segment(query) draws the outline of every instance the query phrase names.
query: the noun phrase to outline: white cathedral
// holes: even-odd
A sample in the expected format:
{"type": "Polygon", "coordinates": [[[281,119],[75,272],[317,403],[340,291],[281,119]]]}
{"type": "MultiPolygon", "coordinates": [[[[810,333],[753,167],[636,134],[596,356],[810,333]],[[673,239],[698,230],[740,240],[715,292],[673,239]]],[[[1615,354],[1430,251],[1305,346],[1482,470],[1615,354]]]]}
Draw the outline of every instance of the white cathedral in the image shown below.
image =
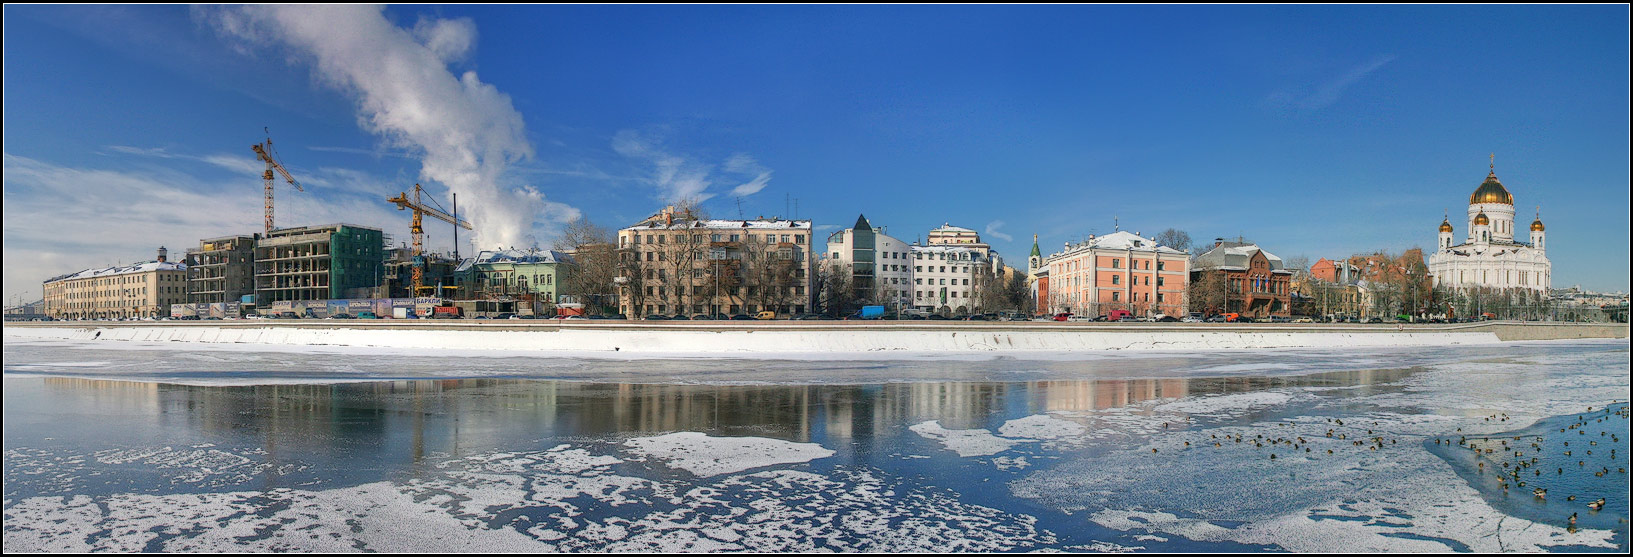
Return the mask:
{"type": "Polygon", "coordinates": [[[1551,265],[1546,256],[1545,231],[1540,215],[1529,225],[1529,243],[1515,241],[1515,210],[1513,197],[1495,175],[1493,166],[1491,173],[1471,196],[1468,208],[1468,233],[1464,242],[1454,245],[1454,230],[1448,218],[1440,224],[1438,249],[1428,257],[1428,267],[1437,285],[1463,289],[1478,287],[1501,289],[1528,289],[1546,295],[1550,286],[1551,265]]]}

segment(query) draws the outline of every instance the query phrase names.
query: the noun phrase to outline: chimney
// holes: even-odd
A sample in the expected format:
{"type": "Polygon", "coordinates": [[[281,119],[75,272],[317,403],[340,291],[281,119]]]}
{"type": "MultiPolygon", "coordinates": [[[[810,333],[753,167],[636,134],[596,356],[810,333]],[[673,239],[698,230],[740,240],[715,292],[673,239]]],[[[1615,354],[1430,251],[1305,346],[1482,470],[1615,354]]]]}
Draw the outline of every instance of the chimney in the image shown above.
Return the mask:
{"type": "Polygon", "coordinates": [[[167,249],[162,246],[158,249],[157,262],[163,263],[167,261],[167,249]]]}
{"type": "Polygon", "coordinates": [[[1216,238],[1215,244],[1214,247],[1219,247],[1224,242],[1223,238],[1216,238]]]}

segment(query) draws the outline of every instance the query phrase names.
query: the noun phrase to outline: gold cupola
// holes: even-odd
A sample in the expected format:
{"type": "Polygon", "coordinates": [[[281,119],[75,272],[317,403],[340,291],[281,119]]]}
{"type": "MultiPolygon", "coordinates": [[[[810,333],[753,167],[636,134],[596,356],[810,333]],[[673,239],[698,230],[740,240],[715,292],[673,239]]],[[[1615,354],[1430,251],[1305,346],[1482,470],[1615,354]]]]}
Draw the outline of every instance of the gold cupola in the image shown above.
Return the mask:
{"type": "Polygon", "coordinates": [[[1479,187],[1471,195],[1470,204],[1487,203],[1497,203],[1513,205],[1513,198],[1509,191],[1504,187],[1495,175],[1493,170],[1479,187]]]}
{"type": "Polygon", "coordinates": [[[1442,221],[1442,223],[1439,227],[1439,232],[1445,233],[1449,233],[1453,232],[1453,228],[1448,219],[1442,221]]]}
{"type": "Polygon", "coordinates": [[[1477,226],[1486,226],[1490,224],[1490,220],[1488,216],[1482,211],[1474,218],[1473,224],[1477,226]]]}
{"type": "Polygon", "coordinates": [[[1538,232],[1545,231],[1544,226],[1542,222],[1539,217],[1531,223],[1530,228],[1531,231],[1536,231],[1538,232]]]}

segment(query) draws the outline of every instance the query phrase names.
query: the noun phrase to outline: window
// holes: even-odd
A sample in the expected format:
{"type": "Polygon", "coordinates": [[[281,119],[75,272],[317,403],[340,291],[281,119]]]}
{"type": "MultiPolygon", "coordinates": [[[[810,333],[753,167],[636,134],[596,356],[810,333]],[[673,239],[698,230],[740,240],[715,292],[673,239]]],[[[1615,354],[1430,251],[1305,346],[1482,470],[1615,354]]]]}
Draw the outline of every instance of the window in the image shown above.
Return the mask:
{"type": "Polygon", "coordinates": [[[1112,278],[1112,285],[1116,285],[1120,284],[1120,276],[1116,275],[1114,275],[1110,278],[1112,278]]]}
{"type": "Polygon", "coordinates": [[[1111,261],[1112,263],[1111,267],[1115,269],[1120,267],[1120,259],[1113,258],[1111,261]]]}
{"type": "Polygon", "coordinates": [[[1112,300],[1115,301],[1119,301],[1120,297],[1120,293],[1118,292],[1113,292],[1112,295],[1112,300]]]}

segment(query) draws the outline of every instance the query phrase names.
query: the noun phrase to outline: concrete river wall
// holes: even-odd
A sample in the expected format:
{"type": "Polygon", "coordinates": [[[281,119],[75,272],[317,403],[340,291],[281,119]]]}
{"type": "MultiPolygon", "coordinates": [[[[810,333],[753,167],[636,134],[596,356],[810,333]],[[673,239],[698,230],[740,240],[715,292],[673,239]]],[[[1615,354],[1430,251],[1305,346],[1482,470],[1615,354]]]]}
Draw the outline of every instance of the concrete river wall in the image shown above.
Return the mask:
{"type": "Polygon", "coordinates": [[[1500,322],[1447,325],[1158,324],[1010,322],[680,322],[676,323],[608,321],[277,321],[30,323],[5,325],[6,340],[38,339],[308,346],[346,346],[379,348],[642,353],[704,356],[791,353],[927,353],[1009,351],[1198,350],[1273,348],[1322,348],[1485,344],[1509,341],[1628,337],[1628,325],[1500,322]]]}

